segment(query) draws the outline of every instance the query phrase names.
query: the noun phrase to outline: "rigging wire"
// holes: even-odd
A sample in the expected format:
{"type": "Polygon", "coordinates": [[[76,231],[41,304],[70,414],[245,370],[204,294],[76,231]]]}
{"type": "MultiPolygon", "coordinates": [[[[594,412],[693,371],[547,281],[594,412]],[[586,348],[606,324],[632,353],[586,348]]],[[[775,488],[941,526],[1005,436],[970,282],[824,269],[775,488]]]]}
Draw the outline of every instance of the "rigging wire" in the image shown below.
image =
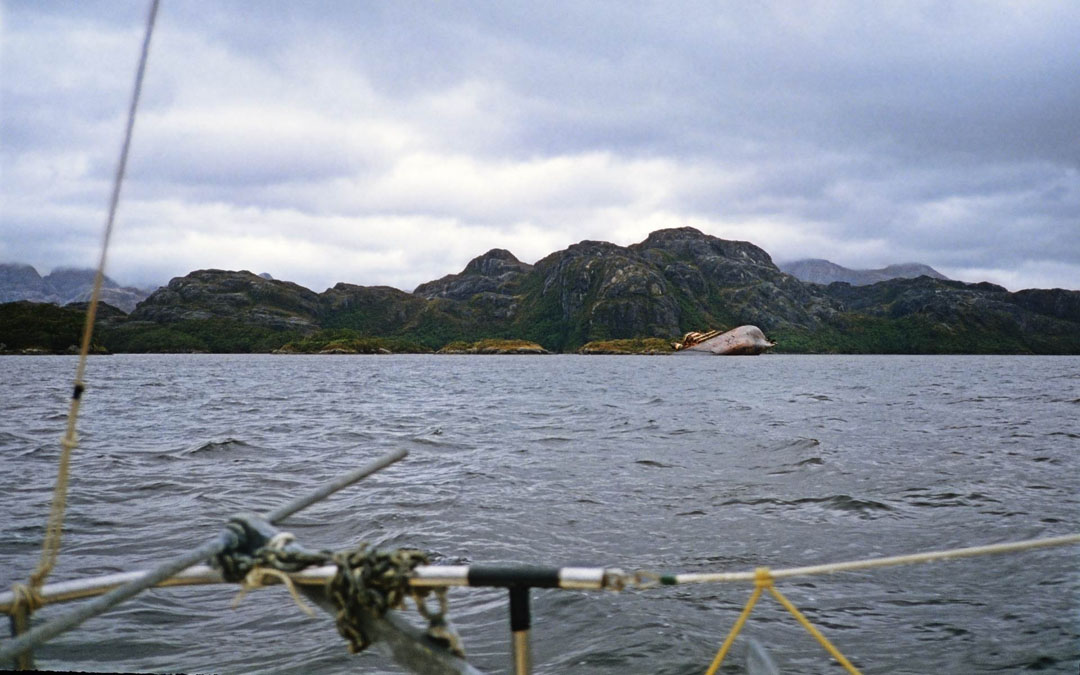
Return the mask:
{"type": "Polygon", "coordinates": [[[101,252],[86,316],[73,392],[68,414],[65,433],[61,443],[63,448],[41,559],[30,578],[32,588],[39,588],[54,567],[59,551],[60,539],[65,509],[71,451],[78,446],[76,426],[82,394],[85,389],[85,373],[104,276],[106,261],[128,157],[138,103],[141,91],[152,33],[160,0],[152,0],[134,86],[120,158],[115,175],[101,252]]]}
{"type": "MultiPolygon", "coordinates": [[[[29,578],[28,585],[16,584],[14,590],[20,601],[14,626],[19,633],[29,628],[29,615],[40,603],[38,591],[55,566],[59,553],[69,480],[71,454],[78,444],[76,427],[82,396],[85,389],[85,372],[92,339],[97,309],[103,285],[106,261],[128,157],[148,56],[150,43],[160,0],[152,0],[146,23],[145,36],[142,44],[120,157],[115,173],[100,257],[86,314],[74,384],[58,466],[58,470],[40,558],[29,578]]],[[[29,653],[23,653],[16,664],[21,670],[34,667],[29,653]]]]}

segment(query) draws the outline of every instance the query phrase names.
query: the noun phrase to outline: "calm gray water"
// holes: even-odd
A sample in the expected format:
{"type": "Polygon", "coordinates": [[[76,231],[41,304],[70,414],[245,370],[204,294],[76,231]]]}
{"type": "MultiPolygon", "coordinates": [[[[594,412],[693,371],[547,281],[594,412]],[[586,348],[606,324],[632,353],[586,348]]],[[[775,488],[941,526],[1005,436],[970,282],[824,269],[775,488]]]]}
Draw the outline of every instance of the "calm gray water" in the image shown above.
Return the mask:
{"type": "MultiPolygon", "coordinates": [[[[311,547],[343,549],[359,541],[429,549],[444,563],[497,562],[600,565],[660,571],[733,571],[820,563],[1065,534],[1080,531],[1080,357],[546,357],[126,355],[91,359],[62,556],[52,580],[145,568],[211,536],[234,511],[270,508],[395,447],[412,451],[408,460],[293,518],[285,526],[311,547]]],[[[1075,547],[785,582],[779,587],[866,673],[1076,673],[1080,662],[1080,568],[1075,547]]],[[[303,616],[281,588],[252,593],[233,611],[233,588],[155,590],[57,639],[37,654],[41,668],[159,672],[398,672],[381,653],[348,654],[329,618],[303,616]]],[[[534,659],[539,673],[702,673],[749,595],[748,586],[710,585],[615,593],[533,591],[534,659]]],[[[1,585],[25,580],[38,555],[75,361],[67,357],[0,357],[1,585]]],[[[509,648],[503,591],[458,589],[451,591],[451,614],[475,666],[505,673],[509,648]]],[[[764,597],[743,633],[766,645],[786,673],[836,673],[840,667],[770,598],[764,597]]],[[[63,606],[46,608],[39,617],[56,616],[63,606]]],[[[736,659],[723,672],[743,672],[736,659]]]]}

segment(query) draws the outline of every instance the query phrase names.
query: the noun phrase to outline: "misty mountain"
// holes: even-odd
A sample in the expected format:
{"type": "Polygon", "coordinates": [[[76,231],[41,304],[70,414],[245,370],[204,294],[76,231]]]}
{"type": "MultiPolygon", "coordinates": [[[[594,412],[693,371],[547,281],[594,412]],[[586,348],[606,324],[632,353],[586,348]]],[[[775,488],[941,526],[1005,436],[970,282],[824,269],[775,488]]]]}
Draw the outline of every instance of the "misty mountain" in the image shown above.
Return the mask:
{"type": "MultiPolygon", "coordinates": [[[[96,271],[91,269],[57,268],[43,278],[33,266],[16,263],[0,263],[0,303],[23,300],[61,305],[90,301],[96,271]]],[[[103,282],[101,300],[126,312],[132,312],[138,303],[148,297],[149,291],[131,287],[122,287],[106,275],[103,282]]]]}
{"type": "Polygon", "coordinates": [[[805,259],[782,264],[779,269],[805,282],[826,285],[836,282],[842,282],[857,286],[868,285],[897,278],[915,278],[922,276],[943,280],[949,279],[929,266],[919,263],[909,263],[895,264],[879,269],[850,269],[823,259],[805,259]]]}

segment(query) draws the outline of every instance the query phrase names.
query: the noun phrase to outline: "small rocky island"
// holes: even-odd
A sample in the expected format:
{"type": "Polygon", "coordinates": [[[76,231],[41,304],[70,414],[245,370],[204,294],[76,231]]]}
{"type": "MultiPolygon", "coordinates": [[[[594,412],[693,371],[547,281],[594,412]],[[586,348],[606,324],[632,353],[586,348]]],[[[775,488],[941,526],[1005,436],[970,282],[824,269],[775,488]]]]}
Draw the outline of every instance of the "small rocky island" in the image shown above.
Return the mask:
{"type": "Polygon", "coordinates": [[[534,342],[522,340],[486,339],[470,343],[459,341],[452,342],[439,350],[437,354],[473,354],[496,355],[528,355],[547,354],[551,353],[540,345],[534,342]]]}

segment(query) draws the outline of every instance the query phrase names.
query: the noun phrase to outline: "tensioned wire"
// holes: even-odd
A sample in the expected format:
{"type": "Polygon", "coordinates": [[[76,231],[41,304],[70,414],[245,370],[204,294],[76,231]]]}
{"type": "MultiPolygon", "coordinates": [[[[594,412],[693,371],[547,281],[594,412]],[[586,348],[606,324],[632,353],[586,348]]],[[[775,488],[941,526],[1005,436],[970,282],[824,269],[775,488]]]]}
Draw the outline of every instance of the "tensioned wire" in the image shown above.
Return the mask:
{"type": "MultiPolygon", "coordinates": [[[[120,157],[115,173],[100,257],[86,314],[74,384],[58,466],[58,471],[44,537],[41,556],[29,579],[29,585],[16,584],[14,591],[22,606],[17,614],[16,622],[19,629],[28,627],[28,613],[40,604],[38,591],[55,566],[59,553],[69,480],[71,454],[78,444],[76,427],[82,396],[85,389],[85,372],[92,340],[97,308],[103,286],[105,267],[133,133],[134,124],[148,57],[150,42],[160,0],[152,0],[146,23],[145,35],[140,54],[120,157]]],[[[19,663],[20,669],[31,666],[26,658],[19,663]]]]}

